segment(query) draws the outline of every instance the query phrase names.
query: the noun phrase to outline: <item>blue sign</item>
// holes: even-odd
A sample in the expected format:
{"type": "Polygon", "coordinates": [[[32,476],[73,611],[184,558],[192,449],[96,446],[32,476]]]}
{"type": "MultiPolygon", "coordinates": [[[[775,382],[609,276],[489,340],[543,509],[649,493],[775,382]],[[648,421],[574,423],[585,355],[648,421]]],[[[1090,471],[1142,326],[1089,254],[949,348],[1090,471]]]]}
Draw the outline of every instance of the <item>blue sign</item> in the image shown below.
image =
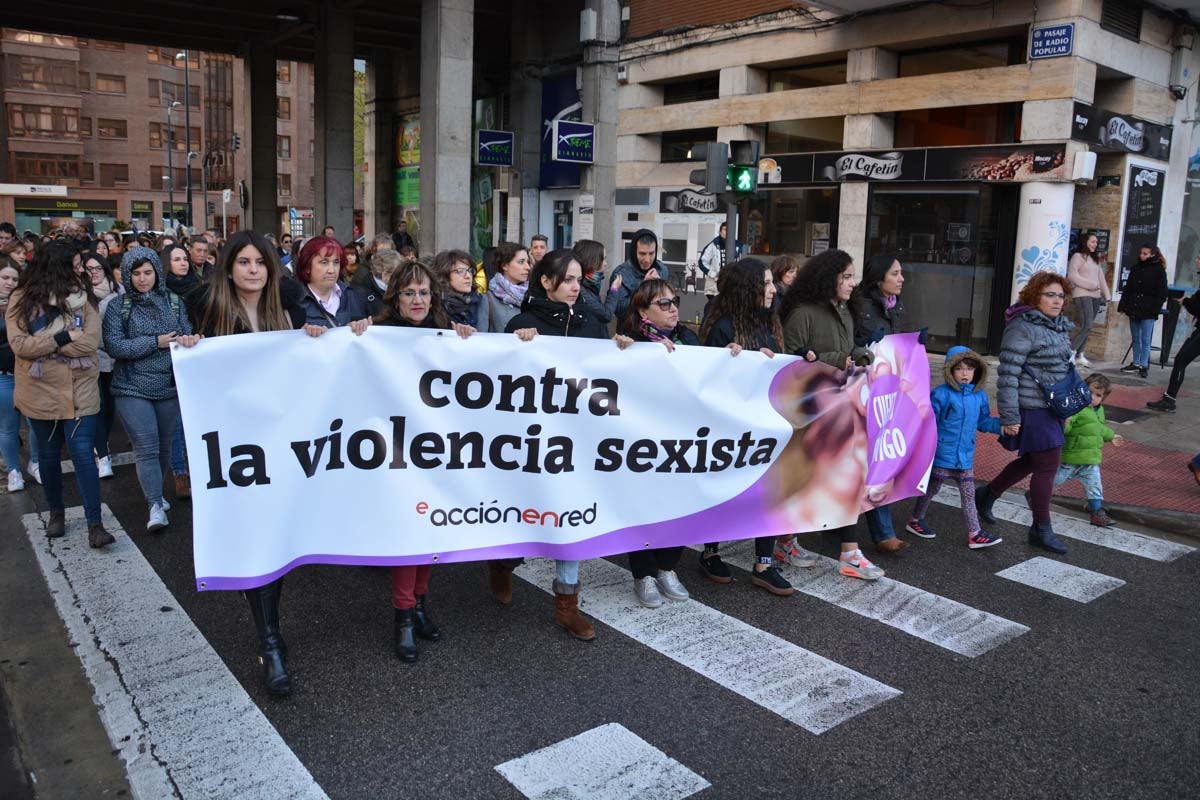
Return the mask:
{"type": "Polygon", "coordinates": [[[575,81],[575,70],[542,79],[542,115],[539,188],[576,187],[580,185],[581,167],[576,164],[551,160],[554,123],[562,118],[580,122],[582,105],[580,96],[575,81]]]}
{"type": "Polygon", "coordinates": [[[1031,60],[1069,56],[1073,53],[1074,22],[1049,27],[1033,28],[1030,45],[1029,56],[1031,60]]]}
{"type": "Polygon", "coordinates": [[[481,129],[476,132],[476,158],[475,163],[480,166],[507,167],[512,167],[514,163],[514,148],[515,136],[513,132],[488,130],[481,129]]]}
{"type": "Polygon", "coordinates": [[[593,124],[560,119],[554,122],[552,134],[552,151],[551,158],[555,161],[585,164],[594,164],[594,148],[595,128],[593,124]]]}

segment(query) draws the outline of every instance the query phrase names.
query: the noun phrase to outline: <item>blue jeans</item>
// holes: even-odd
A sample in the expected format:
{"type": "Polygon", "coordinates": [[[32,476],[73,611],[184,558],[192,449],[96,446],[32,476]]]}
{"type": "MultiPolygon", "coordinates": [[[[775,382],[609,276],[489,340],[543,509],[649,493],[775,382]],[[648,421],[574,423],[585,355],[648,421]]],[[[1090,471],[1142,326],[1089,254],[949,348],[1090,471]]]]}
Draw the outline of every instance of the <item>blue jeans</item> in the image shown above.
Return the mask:
{"type": "Polygon", "coordinates": [[[577,584],[579,580],[579,561],[572,561],[556,560],[556,578],[561,584],[573,585],[577,584]]]}
{"type": "Polygon", "coordinates": [[[1132,362],[1136,365],[1148,369],[1150,362],[1152,340],[1156,319],[1137,320],[1130,318],[1130,327],[1132,342],[1132,362]]]}
{"type": "Polygon", "coordinates": [[[171,440],[170,462],[171,470],[175,475],[188,475],[187,454],[181,415],[179,416],[171,440]]]}
{"type": "Polygon", "coordinates": [[[38,437],[40,473],[45,499],[51,511],[64,511],[62,472],[60,458],[65,439],[74,468],[76,483],[83,502],[87,523],[101,523],[100,500],[100,489],[97,466],[93,456],[94,440],[97,415],[93,414],[71,420],[29,420],[38,437]]]}
{"type": "MultiPolygon", "coordinates": [[[[13,406],[14,376],[10,374],[0,374],[0,455],[9,471],[20,470],[20,447],[19,428],[22,415],[13,406]]],[[[31,426],[30,431],[30,460],[33,465],[38,463],[37,443],[31,426]]]]}
{"type": "Polygon", "coordinates": [[[1060,464],[1054,479],[1054,488],[1073,479],[1078,479],[1082,485],[1088,502],[1089,510],[1096,511],[1101,508],[1103,500],[1103,491],[1101,477],[1100,464],[1080,465],[1060,464]]]}
{"type": "Polygon", "coordinates": [[[876,543],[896,537],[894,528],[891,511],[889,505],[868,510],[864,515],[866,519],[872,540],[876,543]]]}
{"type": "Polygon", "coordinates": [[[136,397],[116,396],[114,400],[117,414],[130,438],[135,458],[137,477],[148,505],[152,506],[163,501],[163,476],[168,473],[171,455],[172,438],[179,418],[179,406],[177,397],[154,401],[136,397]]]}

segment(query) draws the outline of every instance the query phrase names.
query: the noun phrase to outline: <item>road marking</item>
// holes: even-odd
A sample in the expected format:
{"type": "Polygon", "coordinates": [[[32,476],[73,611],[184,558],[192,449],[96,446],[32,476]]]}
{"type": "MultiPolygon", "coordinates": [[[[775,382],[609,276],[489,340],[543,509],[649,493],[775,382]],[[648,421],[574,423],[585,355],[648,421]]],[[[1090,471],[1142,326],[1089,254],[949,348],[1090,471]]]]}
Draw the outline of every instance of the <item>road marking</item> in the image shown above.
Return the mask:
{"type": "MultiPolygon", "coordinates": [[[[113,467],[135,464],[135,457],[133,452],[128,451],[120,453],[111,454],[112,464],[113,467]]],[[[69,459],[61,462],[62,474],[74,473],[74,465],[69,459]]]]}
{"type": "MultiPolygon", "coordinates": [[[[1103,528],[1092,526],[1089,522],[1055,512],[1051,512],[1053,528],[1057,535],[1112,549],[1159,562],[1171,562],[1194,551],[1193,547],[1113,527],[1103,528]]],[[[998,518],[1027,527],[1032,524],[1032,513],[1024,502],[1016,502],[1001,498],[995,503],[994,514],[998,518]]],[[[960,508],[960,501],[956,489],[944,487],[935,498],[937,502],[960,508]]]]}
{"type": "Polygon", "coordinates": [[[52,540],[45,537],[45,520],[37,514],[26,514],[22,520],[67,631],[95,691],[94,699],[113,746],[121,752],[135,797],[327,798],[311,775],[285,743],[192,622],[104,504],[101,520],[118,541],[101,551],[88,548],[82,508],[67,509],[66,537],[52,540]]]}
{"type": "Polygon", "coordinates": [[[1062,562],[1039,556],[1020,563],[996,573],[1000,577],[1082,603],[1088,603],[1113,590],[1125,585],[1126,581],[1062,562]]]}
{"type": "Polygon", "coordinates": [[[526,797],[541,800],[584,798],[592,800],[681,800],[712,786],[709,782],[619,724],[609,723],[499,765],[494,768],[526,797]]]}
{"type": "MultiPolygon", "coordinates": [[[[879,622],[961,655],[975,658],[1029,631],[1026,626],[941,596],[886,577],[875,581],[867,581],[845,577],[839,573],[837,560],[813,553],[818,562],[814,568],[779,566],[780,571],[798,591],[879,622]]],[[[748,571],[752,569],[755,559],[752,539],[722,545],[721,554],[723,560],[748,571]]]]}
{"type": "MultiPolygon", "coordinates": [[[[730,690],[817,735],[896,696],[902,692],[694,600],[667,603],[659,609],[647,609],[636,604],[631,573],[601,558],[581,564],[581,609],[594,618],[730,690]]],[[[550,594],[555,572],[553,560],[535,559],[517,569],[516,574],[550,594]]]]}

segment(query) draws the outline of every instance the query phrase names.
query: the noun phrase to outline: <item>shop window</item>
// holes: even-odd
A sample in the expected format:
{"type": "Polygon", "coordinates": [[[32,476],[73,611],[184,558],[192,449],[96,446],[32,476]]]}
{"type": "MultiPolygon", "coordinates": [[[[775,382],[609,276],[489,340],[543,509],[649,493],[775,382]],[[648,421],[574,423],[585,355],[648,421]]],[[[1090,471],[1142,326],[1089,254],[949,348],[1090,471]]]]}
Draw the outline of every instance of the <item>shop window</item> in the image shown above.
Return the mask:
{"type": "Polygon", "coordinates": [[[1128,0],[1102,0],[1100,25],[1102,29],[1135,42],[1140,41],[1140,34],[1142,14],[1142,5],[1128,0]]]}
{"type": "Polygon", "coordinates": [[[904,77],[1001,67],[1024,62],[1025,42],[1023,38],[1018,40],[1004,40],[962,44],[950,47],[900,53],[898,60],[898,77],[904,77]]]}
{"type": "Polygon", "coordinates": [[[16,137],[33,137],[67,139],[79,139],[79,109],[62,108],[44,105],[10,104],[8,108],[9,135],[16,137]]]}
{"type": "Polygon", "coordinates": [[[745,233],[740,236],[751,252],[768,258],[783,255],[792,255],[802,262],[811,256],[837,246],[838,202],[838,189],[831,187],[787,189],[763,192],[759,198],[751,200],[745,233]]]}
{"type": "Polygon", "coordinates": [[[97,118],[97,135],[101,138],[126,139],[128,136],[127,120],[97,118]]]}
{"type": "Polygon", "coordinates": [[[291,62],[287,61],[276,61],[276,77],[278,82],[291,82],[291,62]]]}
{"type": "Polygon", "coordinates": [[[278,176],[278,192],[280,196],[290,196],[292,193],[292,178],[291,174],[281,173],[278,176]]]}
{"type": "Polygon", "coordinates": [[[126,81],[123,76],[97,73],[95,77],[95,90],[99,92],[115,94],[126,94],[126,81]]]}
{"type": "Polygon", "coordinates": [[[664,262],[675,264],[685,264],[688,259],[688,225],[671,223],[663,225],[662,251],[659,257],[664,262]]]}
{"type": "Polygon", "coordinates": [[[82,183],[95,183],[95,164],[92,162],[82,162],[81,167],[80,179],[82,183]]]}
{"type": "Polygon", "coordinates": [[[283,120],[291,120],[291,99],[286,97],[277,97],[277,118],[283,120]]]}
{"type": "Polygon", "coordinates": [[[121,184],[127,184],[129,179],[128,164],[109,164],[101,163],[99,171],[99,184],[103,187],[111,187],[121,184]]]}
{"type": "Polygon", "coordinates": [[[895,114],[895,147],[929,147],[977,145],[1016,142],[1020,137],[1021,103],[1009,103],[901,111],[895,114]]]}
{"type": "Polygon", "coordinates": [[[693,161],[699,160],[695,151],[695,144],[715,141],[717,137],[717,128],[705,128],[683,131],[678,131],[663,133],[661,137],[661,147],[660,160],[664,163],[673,163],[693,161]]]}
{"type": "Polygon", "coordinates": [[[11,173],[14,180],[23,183],[51,183],[63,179],[80,179],[81,159],[77,156],[66,154],[51,154],[14,152],[11,156],[11,173]]]}
{"type": "Polygon", "coordinates": [[[663,85],[663,105],[669,105],[715,99],[719,98],[719,73],[684,80],[663,85]]]}
{"type": "Polygon", "coordinates": [[[844,60],[829,63],[797,66],[771,70],[768,74],[768,91],[774,92],[842,84],[846,83],[847,75],[846,61],[844,60]]]}
{"type": "Polygon", "coordinates": [[[26,89],[48,92],[73,93],[78,90],[78,74],[76,62],[11,54],[5,56],[5,83],[7,88],[16,89],[26,89]]]}
{"type": "Polygon", "coordinates": [[[277,159],[291,159],[291,136],[279,135],[277,138],[277,159]]]}
{"type": "Polygon", "coordinates": [[[772,154],[798,152],[813,152],[841,150],[843,142],[844,116],[773,122],[767,124],[767,133],[764,153],[772,154]]]}

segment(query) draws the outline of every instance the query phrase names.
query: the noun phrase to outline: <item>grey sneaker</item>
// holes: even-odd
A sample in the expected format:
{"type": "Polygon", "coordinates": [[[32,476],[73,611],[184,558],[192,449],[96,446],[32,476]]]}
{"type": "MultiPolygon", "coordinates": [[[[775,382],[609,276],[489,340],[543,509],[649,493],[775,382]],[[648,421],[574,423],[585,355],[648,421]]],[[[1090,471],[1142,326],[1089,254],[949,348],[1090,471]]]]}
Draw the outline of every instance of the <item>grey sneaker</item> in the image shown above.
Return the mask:
{"type": "Polygon", "coordinates": [[[687,600],[690,596],[686,588],[681,582],[674,571],[659,571],[655,579],[658,588],[662,595],[671,600],[687,600]]]}
{"type": "Polygon", "coordinates": [[[167,527],[168,523],[168,519],[166,513],[163,509],[161,503],[156,503],[150,507],[149,518],[147,525],[147,532],[157,532],[167,527]]]}
{"type": "Polygon", "coordinates": [[[874,580],[884,577],[885,572],[860,554],[856,560],[839,559],[839,571],[844,576],[868,580],[874,580]]]}
{"type": "Polygon", "coordinates": [[[648,576],[634,581],[634,590],[638,600],[641,605],[648,608],[657,608],[663,606],[663,600],[654,577],[648,576]]]}

